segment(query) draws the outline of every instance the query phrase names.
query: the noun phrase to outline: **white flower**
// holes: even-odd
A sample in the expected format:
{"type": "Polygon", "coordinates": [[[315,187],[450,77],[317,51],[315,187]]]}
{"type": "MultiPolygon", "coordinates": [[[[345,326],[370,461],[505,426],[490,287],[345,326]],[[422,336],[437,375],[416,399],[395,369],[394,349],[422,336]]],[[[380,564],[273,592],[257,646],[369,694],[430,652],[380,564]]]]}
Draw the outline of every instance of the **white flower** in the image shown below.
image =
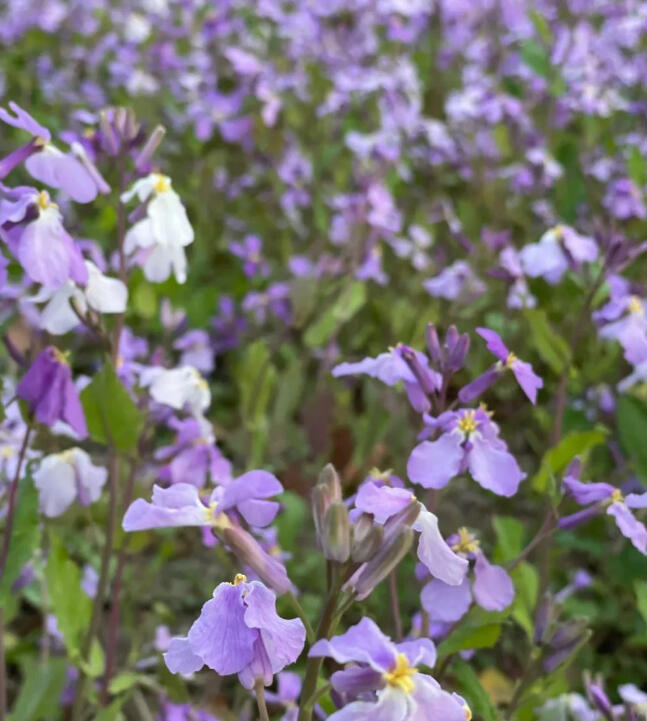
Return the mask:
{"type": "Polygon", "coordinates": [[[127,202],[136,196],[142,202],[146,202],[146,218],[137,222],[127,233],[125,241],[125,251],[129,254],[139,248],[148,250],[143,266],[145,275],[151,282],[163,282],[173,272],[178,282],[183,283],[186,279],[186,260],[183,248],[194,241],[194,233],[180,199],[171,186],[170,177],[154,173],[135,182],[131,189],[122,195],[122,201],[127,202]]]}
{"type": "Polygon", "coordinates": [[[76,498],[84,507],[98,500],[107,478],[107,469],[93,465],[87,453],[79,448],[75,447],[60,453],[46,456],[34,476],[34,482],[39,494],[39,503],[41,511],[48,517],[61,516],[76,498]]]}
{"type": "Polygon", "coordinates": [[[186,365],[171,370],[158,367],[150,368],[143,372],[141,378],[142,385],[149,386],[151,396],[155,401],[169,406],[180,411],[186,407],[195,417],[201,418],[204,411],[210,406],[211,396],[207,382],[194,367],[186,365]]]}
{"type": "Polygon", "coordinates": [[[39,327],[54,335],[62,335],[75,328],[81,322],[71,306],[73,302],[82,317],[90,309],[96,312],[110,314],[126,312],[128,293],[126,286],[118,279],[105,276],[93,262],[85,261],[88,274],[88,282],[84,288],[69,280],[56,290],[43,286],[38,293],[27,300],[34,303],[46,303],[39,317],[39,327]]]}

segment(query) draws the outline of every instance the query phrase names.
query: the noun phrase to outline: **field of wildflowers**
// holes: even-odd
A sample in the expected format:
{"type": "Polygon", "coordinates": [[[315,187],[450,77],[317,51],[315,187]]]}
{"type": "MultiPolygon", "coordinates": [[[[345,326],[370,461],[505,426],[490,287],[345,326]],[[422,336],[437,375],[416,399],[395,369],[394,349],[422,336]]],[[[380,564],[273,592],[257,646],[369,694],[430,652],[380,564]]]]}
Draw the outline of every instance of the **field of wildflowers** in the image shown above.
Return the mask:
{"type": "Polygon", "coordinates": [[[0,721],[636,721],[647,718],[647,325],[647,0],[0,0],[0,593],[0,721]]]}

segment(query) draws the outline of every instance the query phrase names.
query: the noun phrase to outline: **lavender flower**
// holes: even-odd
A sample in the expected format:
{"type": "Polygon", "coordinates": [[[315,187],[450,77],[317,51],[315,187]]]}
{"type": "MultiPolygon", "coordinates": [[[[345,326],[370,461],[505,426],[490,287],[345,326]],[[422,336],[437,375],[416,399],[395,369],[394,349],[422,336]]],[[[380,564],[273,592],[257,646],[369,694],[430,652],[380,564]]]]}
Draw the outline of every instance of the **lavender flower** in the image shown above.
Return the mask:
{"type": "Polygon", "coordinates": [[[510,605],[514,598],[514,587],[512,581],[504,568],[490,564],[482,550],[478,538],[465,528],[461,528],[448,539],[448,545],[458,555],[473,562],[474,581],[471,587],[467,577],[458,585],[448,585],[438,578],[431,579],[424,587],[421,594],[422,605],[429,615],[430,621],[448,624],[458,621],[469,609],[473,596],[479,606],[489,611],[501,611],[510,605]]]}
{"type": "Polygon", "coordinates": [[[556,284],[569,268],[577,268],[582,262],[592,262],[598,257],[598,250],[595,241],[591,238],[580,235],[573,228],[563,225],[558,225],[543,234],[538,243],[528,244],[520,252],[520,259],[524,272],[531,277],[543,277],[549,284],[556,284]]]}
{"type": "Polygon", "coordinates": [[[220,583],[214,591],[213,598],[203,606],[200,616],[192,625],[186,637],[173,639],[164,657],[169,670],[174,673],[188,674],[200,670],[204,664],[221,675],[237,674],[240,681],[246,688],[252,688],[258,679],[266,686],[271,684],[275,674],[296,660],[302,651],[305,640],[305,629],[300,619],[285,620],[278,616],[275,609],[275,595],[259,581],[247,582],[246,577],[239,573],[233,583],[220,583]]]}
{"type": "Polygon", "coordinates": [[[492,421],[489,413],[481,408],[445,412],[435,419],[427,416],[428,432],[440,432],[440,436],[434,441],[425,440],[415,447],[408,460],[407,471],[410,480],[427,488],[442,488],[455,476],[467,470],[481,486],[501,496],[513,496],[526,474],[521,471],[515,459],[509,452],[506,445],[498,436],[498,426],[492,421]]]}
{"type": "MultiPolygon", "coordinates": [[[[644,524],[636,519],[631,510],[647,508],[647,493],[641,494],[630,493],[625,497],[621,490],[603,482],[587,483],[579,481],[579,475],[581,468],[580,462],[576,460],[568,468],[563,480],[565,488],[579,505],[586,506],[586,510],[602,512],[606,509],[607,514],[613,516],[622,535],[631,541],[635,548],[647,556],[647,530],[644,524]]],[[[562,525],[566,519],[561,520],[562,525]]]]}
{"type": "Polygon", "coordinates": [[[498,358],[498,362],[483,374],[467,385],[463,387],[459,393],[459,399],[464,403],[469,403],[476,398],[494,382],[505,369],[510,369],[524,392],[531,402],[535,404],[538,389],[544,385],[541,378],[535,374],[530,364],[521,360],[505,346],[501,338],[496,332],[486,328],[477,328],[477,332],[487,341],[487,349],[498,358]]]}
{"type": "Polygon", "coordinates": [[[73,382],[70,368],[64,355],[56,347],[50,346],[41,352],[17,386],[17,395],[28,403],[31,411],[39,422],[50,426],[59,420],[68,423],[80,438],[85,438],[88,434],[84,415],[77,390],[73,382]]]}
{"type": "Polygon", "coordinates": [[[330,657],[341,664],[350,664],[343,670],[335,672],[331,678],[332,686],[346,705],[328,717],[330,721],[370,721],[377,718],[391,721],[437,718],[447,721],[466,721],[472,714],[461,696],[443,691],[434,678],[419,671],[418,664],[433,666],[436,659],[435,649],[430,639],[420,639],[396,644],[383,634],[372,620],[365,618],[341,635],[328,640],[319,640],[310,648],[309,656],[330,657]]]}

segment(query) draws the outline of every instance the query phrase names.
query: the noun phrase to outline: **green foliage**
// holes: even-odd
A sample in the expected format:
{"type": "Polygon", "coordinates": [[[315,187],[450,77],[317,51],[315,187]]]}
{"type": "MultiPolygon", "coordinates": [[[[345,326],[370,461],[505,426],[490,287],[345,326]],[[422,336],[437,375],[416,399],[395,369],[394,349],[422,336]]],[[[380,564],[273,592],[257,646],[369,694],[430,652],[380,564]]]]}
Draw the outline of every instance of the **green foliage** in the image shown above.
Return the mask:
{"type": "Polygon", "coordinates": [[[636,470],[643,479],[647,480],[647,444],[645,440],[647,436],[647,404],[636,397],[628,395],[620,395],[617,404],[617,416],[618,428],[621,444],[634,463],[636,470]]]}
{"type": "MultiPolygon", "coordinates": [[[[48,594],[54,614],[57,620],[58,627],[64,638],[70,657],[78,662],[79,658],[81,639],[90,621],[92,603],[81,587],[81,572],[78,566],[70,557],[61,538],[51,532],[49,536],[50,549],[45,572],[48,594]]],[[[91,656],[90,663],[90,672],[97,668],[98,664],[97,660],[91,656]]],[[[98,675],[93,672],[89,675],[98,675]]]]}
{"type": "Polygon", "coordinates": [[[13,584],[23,567],[31,558],[34,550],[38,547],[41,535],[38,511],[38,495],[31,476],[27,474],[19,482],[17,494],[15,515],[7,559],[0,583],[0,604],[4,611],[5,624],[14,613],[17,605],[18,599],[11,589],[13,584]]]}
{"type": "Polygon", "coordinates": [[[52,721],[61,717],[62,707],[58,704],[51,701],[59,697],[67,678],[67,661],[63,658],[50,658],[45,661],[26,657],[21,665],[21,673],[23,681],[12,711],[8,717],[8,721],[39,721],[43,720],[52,721]]]}
{"type": "Polygon", "coordinates": [[[495,623],[491,623],[479,626],[474,626],[466,624],[462,624],[445,639],[439,644],[437,649],[439,658],[443,658],[456,653],[462,650],[469,649],[489,648],[495,645],[499,638],[501,633],[501,624],[495,623]]]}
{"type": "Polygon", "coordinates": [[[462,659],[458,658],[452,663],[452,672],[458,681],[461,695],[465,698],[474,716],[485,721],[495,721],[499,718],[496,709],[482,685],[472,666],[462,659]]]}
{"type": "Polygon", "coordinates": [[[114,445],[118,450],[127,452],[135,450],[144,424],[144,417],[117,376],[112,365],[106,362],[80,394],[90,436],[93,440],[106,445],[114,445]]]}
{"type": "Polygon", "coordinates": [[[359,311],[366,302],[366,286],[359,282],[352,282],[344,287],[339,296],[334,302],[306,331],[304,338],[306,345],[313,347],[322,347],[333,335],[337,331],[359,311]]]}

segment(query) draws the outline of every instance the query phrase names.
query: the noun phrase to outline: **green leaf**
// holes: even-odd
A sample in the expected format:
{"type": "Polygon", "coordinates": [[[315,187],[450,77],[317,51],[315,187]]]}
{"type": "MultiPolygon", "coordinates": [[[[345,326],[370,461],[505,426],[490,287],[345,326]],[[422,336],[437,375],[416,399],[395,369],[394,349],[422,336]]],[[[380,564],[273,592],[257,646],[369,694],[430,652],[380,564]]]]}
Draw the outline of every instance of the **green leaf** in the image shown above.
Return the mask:
{"type": "Polygon", "coordinates": [[[256,426],[264,418],[277,378],[277,370],[271,362],[270,353],[264,341],[258,340],[249,345],[242,360],[239,364],[237,372],[237,378],[240,394],[240,414],[251,427],[256,426]]]}
{"type": "Polygon", "coordinates": [[[529,16],[542,40],[549,46],[552,42],[552,33],[548,22],[544,15],[533,9],[530,9],[529,16]]]}
{"type": "Polygon", "coordinates": [[[647,582],[643,581],[634,581],[634,589],[636,596],[637,608],[646,624],[647,624],[647,582]]]}
{"type": "Polygon", "coordinates": [[[92,603],[81,587],[81,572],[79,568],[70,558],[61,540],[57,536],[50,534],[50,549],[45,574],[48,592],[54,614],[57,620],[58,627],[64,638],[71,657],[78,657],[81,637],[90,620],[92,603]]]}
{"type": "Polygon", "coordinates": [[[54,700],[58,698],[66,681],[67,661],[61,658],[51,658],[45,663],[31,657],[22,664],[22,672],[23,682],[12,712],[9,717],[10,721],[39,721],[45,718],[49,720],[60,715],[60,709],[54,700]]]}
{"type": "Polygon", "coordinates": [[[539,579],[538,574],[534,567],[526,562],[521,562],[510,574],[515,586],[515,598],[512,609],[512,616],[526,632],[530,637],[533,635],[534,625],[534,614],[539,586],[539,579]]]}
{"type": "Polygon", "coordinates": [[[574,458],[595,446],[601,444],[605,441],[605,435],[602,430],[596,429],[588,431],[575,431],[568,434],[554,447],[547,451],[542,460],[541,468],[532,480],[532,487],[539,492],[544,493],[548,491],[550,487],[551,479],[562,472],[574,458]]]}
{"type": "Polygon", "coordinates": [[[19,483],[17,494],[15,515],[9,549],[5,567],[0,586],[0,604],[5,610],[5,624],[9,616],[8,610],[16,601],[15,597],[11,592],[12,585],[17,578],[21,570],[30,559],[40,540],[40,527],[38,513],[38,494],[30,475],[26,475],[19,483]]]}
{"type": "Polygon", "coordinates": [[[97,678],[102,675],[105,669],[105,657],[103,649],[100,643],[95,639],[92,645],[89,659],[85,661],[81,659],[80,662],[81,667],[86,675],[90,678],[97,678]]]}
{"type": "Polygon", "coordinates": [[[493,520],[493,525],[497,539],[497,544],[494,550],[494,559],[499,563],[508,561],[513,559],[520,554],[523,549],[524,535],[524,527],[522,522],[512,517],[506,517],[496,516],[493,520]]]}
{"type": "Polygon", "coordinates": [[[125,698],[119,698],[114,701],[107,707],[101,710],[97,715],[93,717],[93,721],[120,721],[124,718],[121,709],[125,701],[125,698]]]}
{"type": "Polygon", "coordinates": [[[498,716],[495,707],[472,667],[461,658],[456,658],[452,665],[452,672],[458,681],[461,693],[465,698],[473,714],[484,721],[497,721],[498,716]]]}
{"type": "Polygon", "coordinates": [[[126,389],[118,378],[111,364],[106,363],[81,393],[81,397],[90,436],[93,440],[106,445],[112,444],[119,450],[128,452],[135,449],[144,423],[144,418],[126,389]]]}
{"type": "Polygon", "coordinates": [[[558,375],[562,373],[570,358],[569,345],[551,329],[544,311],[539,309],[525,309],[524,314],[529,323],[532,343],[544,362],[558,375]]]}
{"type": "Polygon", "coordinates": [[[621,395],[618,400],[617,407],[617,421],[621,445],[634,462],[636,470],[643,480],[647,480],[647,444],[644,440],[647,436],[647,405],[636,397],[628,395],[621,395]]]}
{"type": "Polygon", "coordinates": [[[534,40],[530,39],[522,43],[521,50],[521,58],[524,63],[540,77],[548,78],[551,70],[551,65],[549,56],[547,50],[534,40]]]}
{"type": "Polygon", "coordinates": [[[629,151],[627,162],[627,170],[630,178],[639,188],[643,187],[647,182],[647,162],[645,158],[638,148],[634,146],[632,146],[629,151]]]}
{"type": "Polygon", "coordinates": [[[126,671],[117,675],[111,680],[109,688],[111,694],[118,694],[128,690],[139,683],[141,676],[136,673],[126,671]]]}
{"type": "Polygon", "coordinates": [[[501,624],[487,624],[479,627],[469,626],[460,626],[443,641],[438,647],[438,656],[442,658],[466,649],[472,649],[487,648],[496,644],[501,632],[501,624]]]}
{"type": "Polygon", "coordinates": [[[305,344],[312,347],[321,347],[330,339],[333,333],[356,314],[366,302],[366,286],[359,282],[354,282],[344,288],[331,307],[326,310],[307,330],[304,337],[305,344]]]}

